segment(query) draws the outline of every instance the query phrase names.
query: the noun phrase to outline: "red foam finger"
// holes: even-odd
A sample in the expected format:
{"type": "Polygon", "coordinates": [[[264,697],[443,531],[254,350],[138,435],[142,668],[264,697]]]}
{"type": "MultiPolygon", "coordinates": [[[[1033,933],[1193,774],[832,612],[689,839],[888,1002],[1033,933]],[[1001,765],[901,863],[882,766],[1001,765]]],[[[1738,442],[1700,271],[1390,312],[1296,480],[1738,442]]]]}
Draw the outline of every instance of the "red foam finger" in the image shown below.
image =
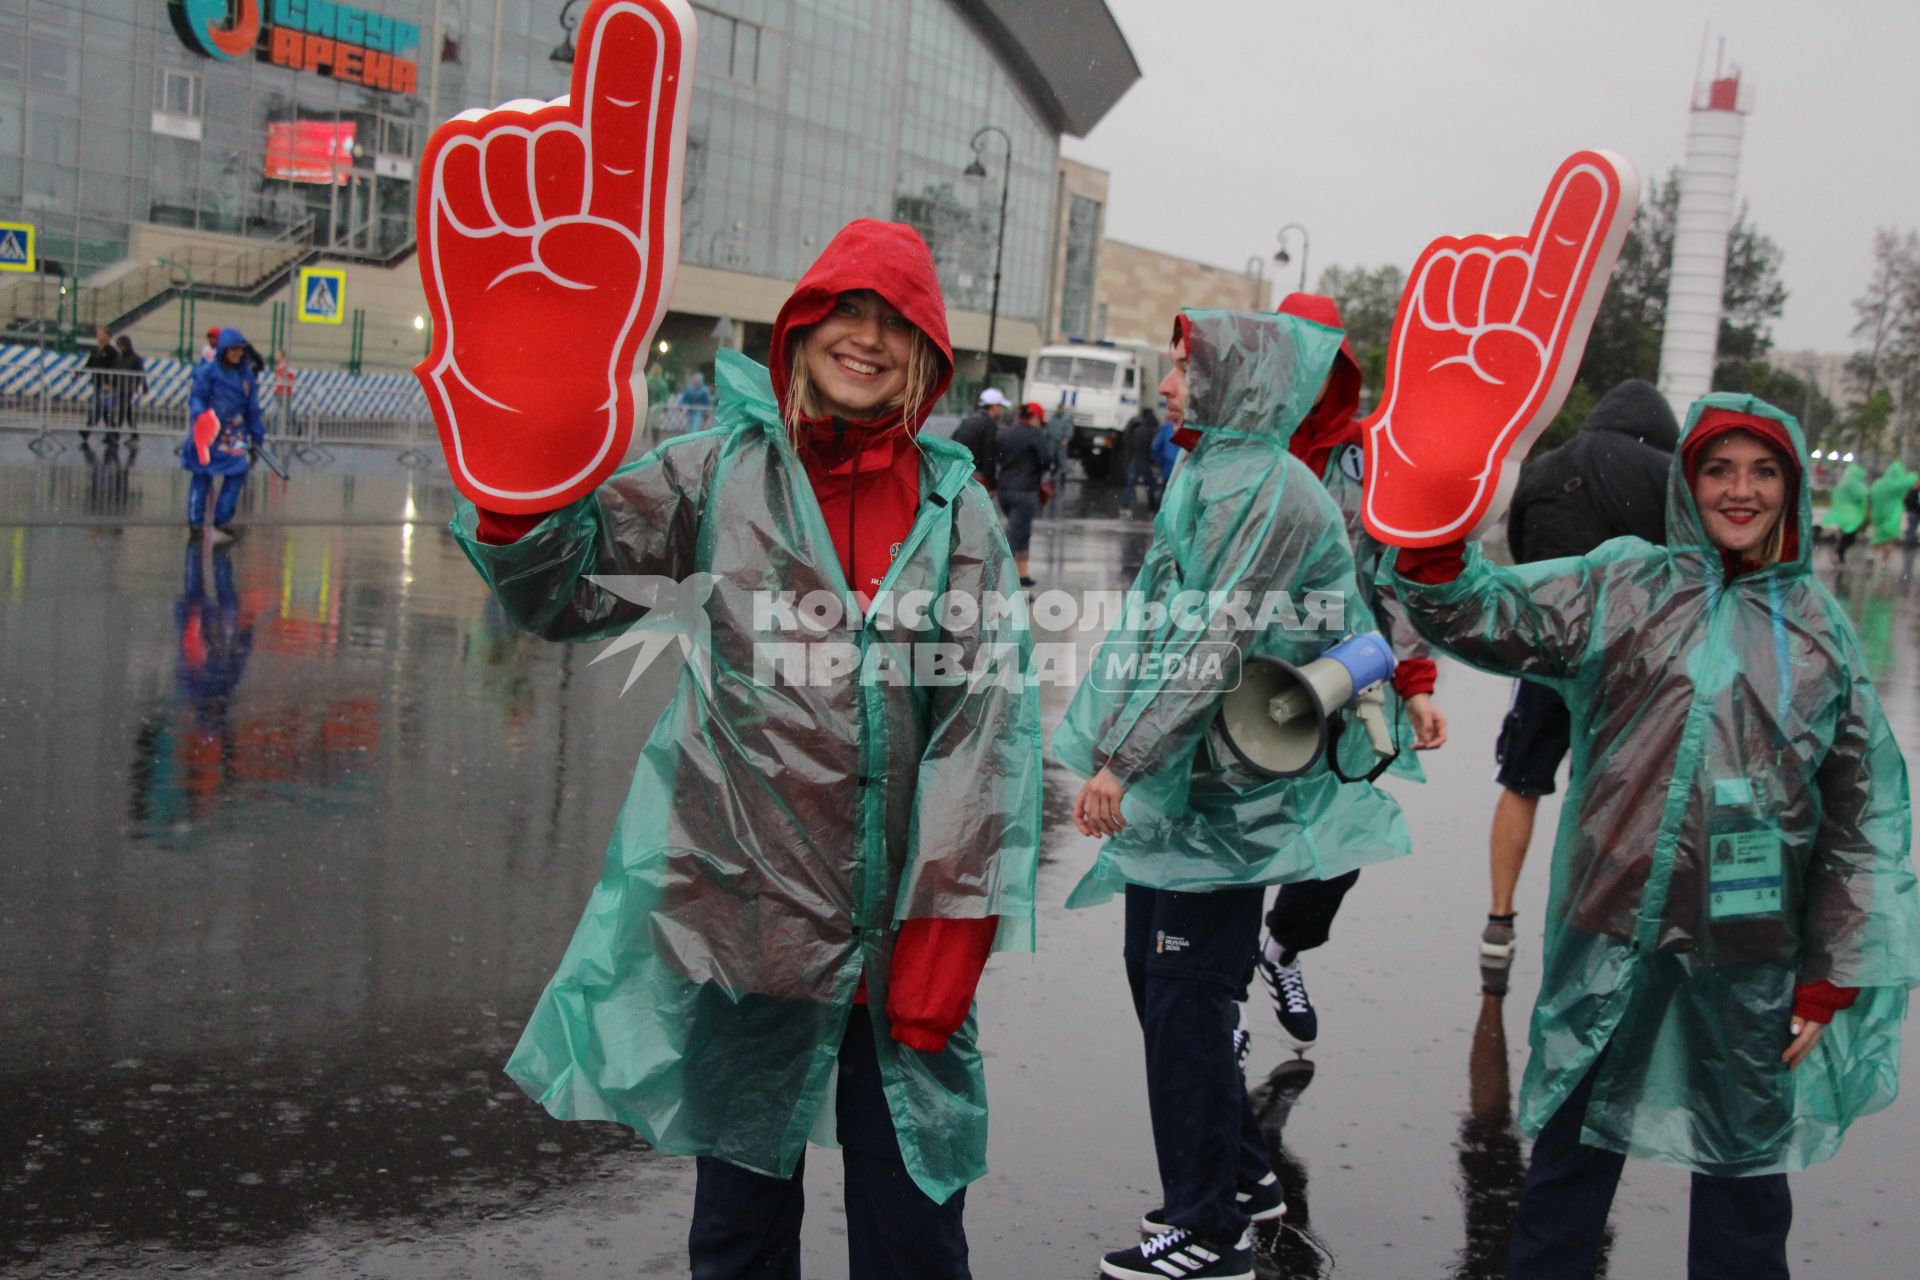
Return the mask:
{"type": "Polygon", "coordinates": [[[535,136],[533,164],[535,179],[534,191],[538,214],[545,219],[574,215],[584,212],[587,160],[584,140],[580,133],[571,128],[546,128],[535,136]]]}
{"type": "Polygon", "coordinates": [[[580,50],[575,63],[572,98],[582,112],[590,161],[589,202],[593,214],[622,224],[648,237],[663,211],[650,205],[677,174],[672,138],[683,129],[695,21],[683,0],[595,0],[582,20],[580,50]]]}
{"type": "Polygon", "coordinates": [[[1517,321],[1525,305],[1532,276],[1532,265],[1529,259],[1519,254],[1505,252],[1495,256],[1488,279],[1484,317],[1489,323],[1510,324],[1517,321]]]}
{"type": "Polygon", "coordinates": [[[1439,327],[1451,325],[1453,280],[1457,269],[1457,259],[1453,253],[1436,243],[1416,266],[1415,283],[1419,291],[1421,317],[1428,325],[1439,327]]]}
{"type": "Polygon", "coordinates": [[[536,221],[530,188],[529,139],[523,129],[499,126],[486,134],[482,159],[482,167],[489,206],[498,225],[519,229],[530,229],[536,221]]]}
{"type": "MultiPolygon", "coordinates": [[[[486,206],[484,182],[481,171],[481,148],[455,125],[448,125],[436,134],[425,161],[426,172],[433,174],[438,164],[438,193],[447,216],[463,226],[477,229],[490,226],[492,221],[486,206]]],[[[422,188],[423,196],[435,188],[430,183],[422,188]]],[[[423,218],[421,226],[429,226],[423,218]]]]}
{"type": "Polygon", "coordinates": [[[1451,293],[1451,311],[1456,323],[1466,327],[1474,327],[1482,323],[1483,294],[1491,266],[1491,254],[1484,252],[1471,252],[1463,255],[1455,272],[1451,293]]]}
{"type": "Polygon", "coordinates": [[[1564,164],[1551,183],[1532,236],[1534,269],[1531,287],[1518,322],[1546,342],[1558,329],[1561,319],[1578,305],[1580,291],[1619,202],[1620,186],[1617,176],[1593,153],[1580,153],[1564,164]]]}

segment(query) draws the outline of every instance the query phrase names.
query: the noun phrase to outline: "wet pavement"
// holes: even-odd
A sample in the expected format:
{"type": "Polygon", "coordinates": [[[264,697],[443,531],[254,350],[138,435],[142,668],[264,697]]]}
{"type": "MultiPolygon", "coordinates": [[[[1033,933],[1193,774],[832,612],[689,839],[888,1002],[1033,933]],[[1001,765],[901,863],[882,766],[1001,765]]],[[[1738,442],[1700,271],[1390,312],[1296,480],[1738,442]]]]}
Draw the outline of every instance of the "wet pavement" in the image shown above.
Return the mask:
{"type": "MultiPolygon", "coordinates": [[[[226,549],[191,547],[176,523],[185,481],[164,450],[36,458],[17,435],[0,442],[0,1275],[619,1276],[682,1274],[693,1170],[613,1126],[553,1122],[499,1071],[592,886],[631,765],[672,672],[658,665],[623,699],[624,664],[521,636],[507,626],[443,529],[451,502],[442,467],[399,467],[390,451],[350,450],[248,490],[242,539],[226,549]]],[[[1440,691],[1454,741],[1426,762],[1431,784],[1397,787],[1419,842],[1414,858],[1367,871],[1326,946],[1305,962],[1324,1028],[1310,1060],[1295,1060],[1258,1003],[1249,1075],[1291,1205],[1286,1227],[1262,1241],[1262,1277],[1498,1277],[1525,1150],[1510,1124],[1537,964],[1551,801],[1522,884],[1521,949],[1508,999],[1482,995],[1475,964],[1502,682],[1446,664],[1440,691]]],[[[980,1016],[993,1106],[992,1173],[968,1193],[975,1273],[985,1278],[1089,1277],[1157,1197],[1136,1031],[1118,961],[1119,905],[1070,914],[1059,906],[1094,852],[1068,820],[1075,781],[1049,766],[1039,955],[996,957],[981,987],[980,1016]]],[[[1910,1153],[1920,1146],[1920,1106],[1907,1099],[1858,1126],[1838,1159],[1798,1178],[1792,1254],[1801,1277],[1911,1276],[1920,1270],[1910,1153]]],[[[1070,485],[1036,535],[1033,567],[1044,586],[1119,587],[1145,547],[1146,522],[1118,517],[1115,490],[1070,485]]],[[[1897,569],[1859,566],[1841,583],[1902,740],[1920,740],[1920,608],[1897,569]]],[[[1686,1176],[1634,1161],[1617,1200],[1609,1274],[1620,1279],[1679,1274],[1686,1242],[1686,1176]]],[[[807,1274],[845,1274],[836,1160],[810,1162],[807,1274]]],[[[1049,726],[1068,695],[1048,692],[1049,726]]]]}

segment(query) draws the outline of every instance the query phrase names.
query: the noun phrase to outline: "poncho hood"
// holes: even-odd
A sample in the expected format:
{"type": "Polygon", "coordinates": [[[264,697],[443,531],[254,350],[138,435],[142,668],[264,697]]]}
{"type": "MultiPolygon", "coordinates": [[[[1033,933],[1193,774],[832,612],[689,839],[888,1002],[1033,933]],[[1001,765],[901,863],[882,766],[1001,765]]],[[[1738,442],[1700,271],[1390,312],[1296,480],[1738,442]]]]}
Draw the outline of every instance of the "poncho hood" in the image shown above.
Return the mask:
{"type": "Polygon", "coordinates": [[[772,335],[769,370],[775,394],[784,411],[787,399],[791,366],[790,335],[825,319],[841,293],[867,289],[877,293],[933,343],[942,366],[934,389],[909,427],[917,431],[951,381],[954,367],[944,301],[932,255],[918,232],[908,225],[859,218],[841,230],[805,274],[779,312],[772,335]]]}

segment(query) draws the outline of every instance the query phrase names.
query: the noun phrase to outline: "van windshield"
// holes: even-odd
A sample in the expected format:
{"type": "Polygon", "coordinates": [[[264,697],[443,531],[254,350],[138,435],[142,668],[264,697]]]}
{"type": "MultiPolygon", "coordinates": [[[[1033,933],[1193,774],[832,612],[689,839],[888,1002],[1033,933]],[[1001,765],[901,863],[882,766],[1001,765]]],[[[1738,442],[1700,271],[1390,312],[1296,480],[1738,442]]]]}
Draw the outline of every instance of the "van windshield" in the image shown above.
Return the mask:
{"type": "Polygon", "coordinates": [[[1034,376],[1039,381],[1085,389],[1110,390],[1115,387],[1121,366],[1114,361],[1061,354],[1048,354],[1040,357],[1036,365],[1034,376]]]}

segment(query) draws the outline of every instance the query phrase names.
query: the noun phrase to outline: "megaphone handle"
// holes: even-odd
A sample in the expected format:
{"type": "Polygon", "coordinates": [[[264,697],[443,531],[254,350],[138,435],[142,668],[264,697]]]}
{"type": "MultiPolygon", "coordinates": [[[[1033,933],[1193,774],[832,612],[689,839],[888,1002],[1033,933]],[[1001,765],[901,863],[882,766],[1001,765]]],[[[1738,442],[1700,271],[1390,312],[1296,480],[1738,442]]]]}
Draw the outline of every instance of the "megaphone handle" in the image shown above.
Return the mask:
{"type": "MultiPolygon", "coordinates": [[[[1375,737],[1374,725],[1367,724],[1370,741],[1380,758],[1371,770],[1360,776],[1349,776],[1342,768],[1338,759],[1338,743],[1345,725],[1336,717],[1329,720],[1327,762],[1332,772],[1343,783],[1365,782],[1370,784],[1376,781],[1397,759],[1400,752],[1396,735],[1388,735],[1388,749],[1382,753],[1375,737]]],[[[1383,717],[1377,710],[1373,713],[1381,719],[1380,729],[1384,732],[1388,730],[1383,717]]],[[[1368,708],[1363,705],[1357,709],[1364,723],[1369,719],[1364,713],[1368,708]]]]}

